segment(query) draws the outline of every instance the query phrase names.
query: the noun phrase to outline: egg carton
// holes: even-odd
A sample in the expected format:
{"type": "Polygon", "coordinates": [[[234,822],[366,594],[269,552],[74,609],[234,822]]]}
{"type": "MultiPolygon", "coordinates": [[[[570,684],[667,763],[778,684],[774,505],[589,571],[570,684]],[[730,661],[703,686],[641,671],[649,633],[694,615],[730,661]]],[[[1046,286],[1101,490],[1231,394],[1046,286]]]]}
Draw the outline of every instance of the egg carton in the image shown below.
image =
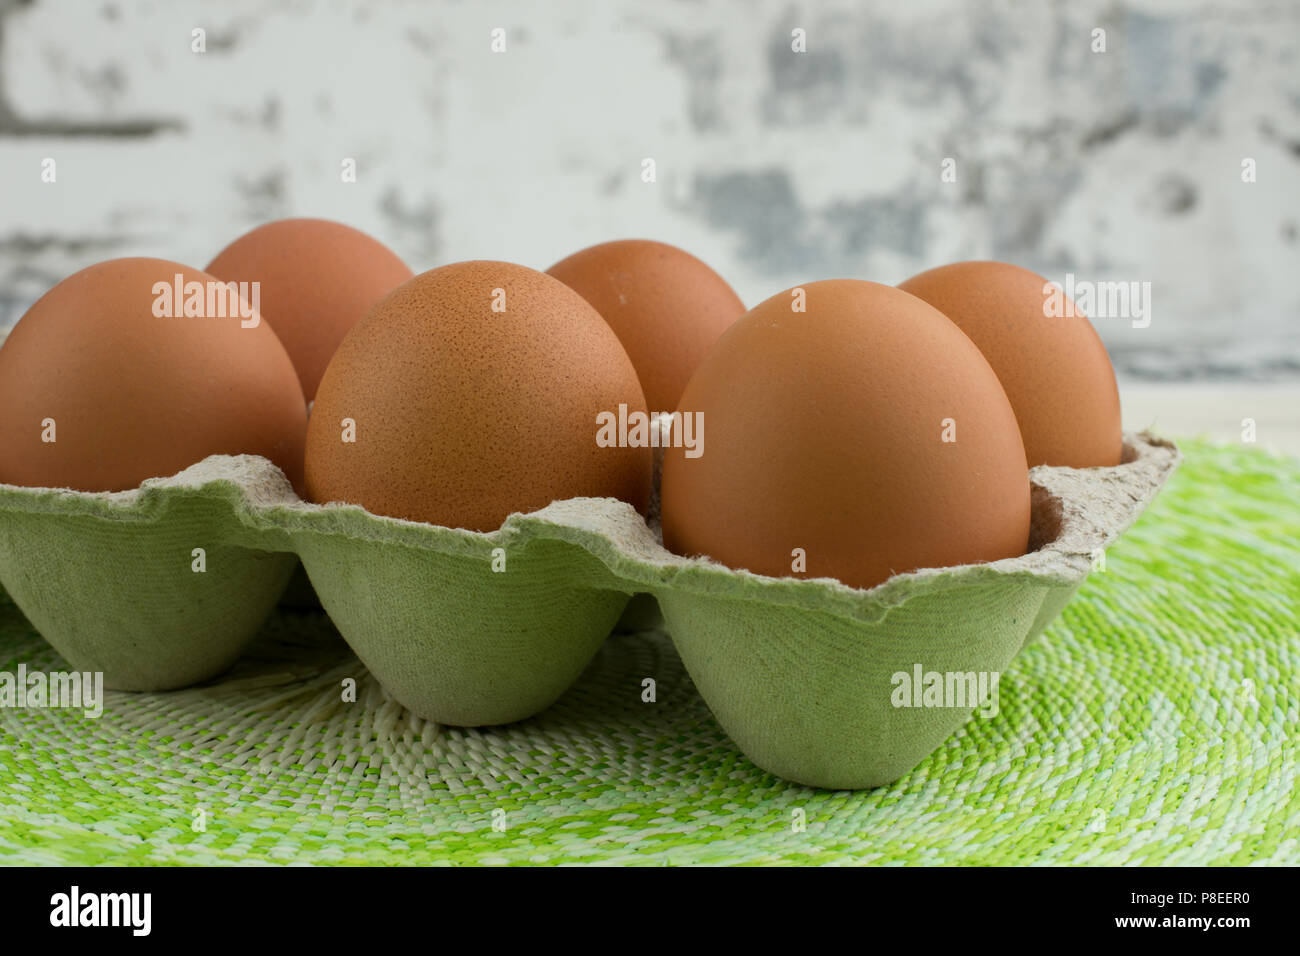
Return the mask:
{"type": "Polygon", "coordinates": [[[547,708],[577,680],[635,595],[652,595],[695,685],[730,738],[757,765],[788,780],[822,788],[855,789],[887,784],[913,768],[965,722],[984,701],[941,699],[938,706],[899,706],[900,675],[996,675],[1060,613],[1102,553],[1141,513],[1180,461],[1175,445],[1146,433],[1126,436],[1124,463],[1105,469],[1033,468],[1031,551],[1013,559],[900,574],[866,591],[828,579],[770,578],[664,550],[655,526],[622,500],[587,498],[558,501],[533,513],[511,515],[497,531],[480,533],[376,516],[356,506],[306,504],[271,462],[254,456],[214,456],[169,478],[150,480],[134,491],[98,494],[0,485],[0,582],[37,630],[77,670],[102,672],[109,688],[144,692],[177,688],[214,677],[236,660],[281,597],[299,559],[334,625],[390,695],[418,716],[451,725],[484,726],[523,720],[547,708]]]}

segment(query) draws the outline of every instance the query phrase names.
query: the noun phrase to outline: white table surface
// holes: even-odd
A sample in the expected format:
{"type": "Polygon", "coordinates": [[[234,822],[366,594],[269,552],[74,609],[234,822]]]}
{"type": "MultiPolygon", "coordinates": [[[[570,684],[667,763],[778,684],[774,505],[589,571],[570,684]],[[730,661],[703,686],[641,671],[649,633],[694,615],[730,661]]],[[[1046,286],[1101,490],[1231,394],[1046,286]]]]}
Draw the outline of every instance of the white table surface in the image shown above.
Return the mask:
{"type": "Polygon", "coordinates": [[[1149,428],[1158,434],[1173,437],[1205,436],[1224,443],[1243,443],[1244,419],[1253,419],[1255,427],[1255,444],[1262,448],[1300,456],[1300,382],[1267,384],[1237,383],[1144,383],[1121,381],[1120,388],[1124,427],[1134,431],[1149,428]]]}

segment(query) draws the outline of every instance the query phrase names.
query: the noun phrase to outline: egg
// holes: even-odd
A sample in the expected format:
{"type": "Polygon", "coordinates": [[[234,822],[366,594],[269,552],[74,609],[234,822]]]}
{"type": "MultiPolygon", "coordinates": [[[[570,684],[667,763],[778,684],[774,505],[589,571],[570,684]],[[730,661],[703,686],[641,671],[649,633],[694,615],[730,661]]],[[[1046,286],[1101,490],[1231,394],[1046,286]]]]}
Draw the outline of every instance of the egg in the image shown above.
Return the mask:
{"type": "Polygon", "coordinates": [[[1015,265],[987,260],[950,264],[923,272],[899,284],[899,288],[926,301],[949,317],[977,345],[998,376],[1016,413],[1030,466],[1046,464],[1076,468],[1119,465],[1123,444],[1119,393],[1114,372],[1104,345],[1086,316],[1060,298],[1058,315],[1045,314],[1045,305],[1059,294],[1044,277],[1015,265]]]}
{"type": "Polygon", "coordinates": [[[321,382],[307,433],[306,484],[312,501],[355,503],[376,514],[477,531],[495,530],[510,513],[534,511],[556,500],[577,497],[620,497],[644,513],[650,492],[651,450],[644,444],[599,442],[601,415],[648,414],[633,365],[611,329],[582,297],[558,280],[529,268],[504,262],[472,260],[426,271],[391,292],[344,338],[321,382]]]}
{"type": "Polygon", "coordinates": [[[233,241],[212,260],[205,271],[226,281],[257,282],[258,308],[288,350],[308,401],[313,399],[326,366],[345,334],[379,298],[414,274],[390,249],[363,232],[333,221],[298,217],[264,224],[233,241]]]}
{"type": "Polygon", "coordinates": [[[57,284],[20,319],[0,349],[0,482],[33,487],[62,487],[91,492],[130,490],[148,478],[170,476],[212,454],[254,454],[271,459],[300,489],[307,406],[289,356],[271,328],[246,303],[211,276],[187,266],[155,258],[123,258],[90,266],[57,284]]]}
{"type": "Polygon", "coordinates": [[[686,383],[713,343],[746,309],[726,281],[701,260],[674,246],[647,240],[618,240],[591,246],[553,265],[547,272],[581,294],[612,327],[628,353],[640,379],[650,408],[657,412],[674,410],[686,383]]]}
{"type": "Polygon", "coordinates": [[[834,578],[854,588],[869,588],[900,572],[1002,559],[1025,553],[1029,537],[1030,491],[1025,456],[1014,414],[996,376],[974,344],[937,310],[896,288],[860,280],[825,280],[780,293],[751,310],[721,337],[689,382],[679,405],[682,416],[696,416],[696,449],[677,444],[666,449],[662,477],[662,527],[665,547],[682,556],[706,556],[727,566],[775,577],[834,578]]]}

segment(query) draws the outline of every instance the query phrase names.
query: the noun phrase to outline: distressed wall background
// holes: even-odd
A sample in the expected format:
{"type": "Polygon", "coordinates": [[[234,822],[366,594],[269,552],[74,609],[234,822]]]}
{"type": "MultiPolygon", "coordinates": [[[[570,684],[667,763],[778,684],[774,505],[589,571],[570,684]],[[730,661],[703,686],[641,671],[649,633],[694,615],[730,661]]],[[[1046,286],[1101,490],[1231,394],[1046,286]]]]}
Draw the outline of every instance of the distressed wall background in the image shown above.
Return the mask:
{"type": "Polygon", "coordinates": [[[855,3],[731,2],[369,3],[232,2],[217,4],[0,0],[0,331],[60,277],[103,257],[155,254],[201,266],[225,243],[256,223],[293,214],[333,217],[374,233],[419,269],[459,259],[493,256],[543,268],[577,248],[608,238],[643,235],[679,244],[711,262],[750,304],[791,285],[833,275],[893,282],[943,261],[985,256],[1018,262],[1051,276],[1152,283],[1151,325],[1141,330],[1120,319],[1097,322],[1124,379],[1282,380],[1300,378],[1300,4],[1289,2],[961,2],[855,3]],[[340,181],[345,157],[357,160],[357,182],[340,181]],[[505,29],[506,53],[491,52],[491,30],[505,29]],[[656,160],[657,182],[642,182],[642,160],[656,160]],[[793,29],[806,30],[806,53],[791,51],[793,29]],[[194,28],[206,30],[206,53],[192,52],[194,28]],[[956,182],[941,181],[943,159],[955,159],[956,182]],[[1242,182],[1242,160],[1254,160],[1257,182],[1242,182]],[[41,181],[44,159],[55,159],[56,182],[41,181]],[[1093,52],[1096,28],[1105,29],[1106,52],[1093,52]]]}

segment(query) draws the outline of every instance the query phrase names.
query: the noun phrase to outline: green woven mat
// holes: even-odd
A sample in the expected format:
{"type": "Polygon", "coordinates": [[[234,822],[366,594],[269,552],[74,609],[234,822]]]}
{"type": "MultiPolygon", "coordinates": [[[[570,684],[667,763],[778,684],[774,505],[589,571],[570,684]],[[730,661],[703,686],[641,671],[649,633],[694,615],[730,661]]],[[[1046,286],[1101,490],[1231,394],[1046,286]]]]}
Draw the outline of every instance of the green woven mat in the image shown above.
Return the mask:
{"type": "MultiPolygon", "coordinates": [[[[728,742],[687,678],[669,639],[657,632],[613,635],[575,689],[538,719],[487,731],[439,728],[386,700],[319,613],[278,611],[254,652],[214,686],[164,694],[110,694],[98,721],[72,711],[0,709],[0,861],[12,863],[637,863],[961,863],[1228,864],[1300,862],[1300,701],[1300,461],[1190,441],[1186,462],[1146,515],[1110,552],[1059,621],[1002,676],[999,716],[971,722],[910,774],[885,789],[854,793],[817,791],[785,783],[756,769],[728,742]],[[357,702],[341,702],[340,683],[357,677],[357,702]],[[657,703],[641,702],[644,677],[657,680],[657,703]]],[[[63,667],[12,606],[0,598],[0,672],[63,667]]]]}

